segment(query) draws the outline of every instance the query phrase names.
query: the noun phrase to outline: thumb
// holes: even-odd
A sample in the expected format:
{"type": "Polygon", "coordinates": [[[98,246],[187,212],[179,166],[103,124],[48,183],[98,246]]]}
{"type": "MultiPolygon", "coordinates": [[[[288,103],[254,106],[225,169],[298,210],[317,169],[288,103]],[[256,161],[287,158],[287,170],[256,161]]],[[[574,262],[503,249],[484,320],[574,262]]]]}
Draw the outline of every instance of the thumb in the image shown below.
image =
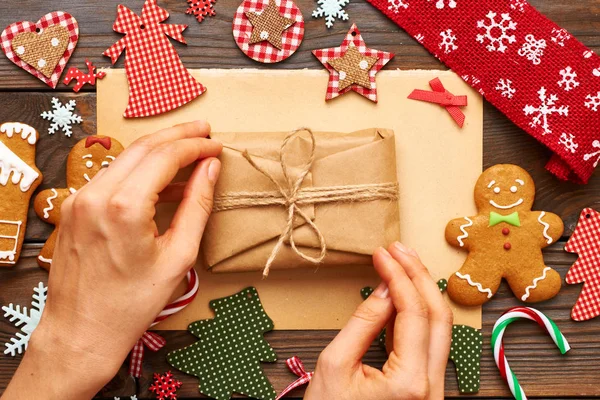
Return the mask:
{"type": "MultiPolygon", "coordinates": [[[[184,264],[194,263],[197,256],[202,236],[209,217],[212,212],[214,189],[220,173],[221,163],[217,158],[208,158],[201,161],[196,167],[185,187],[182,200],[176,212],[169,229],[160,239],[167,242],[164,247],[170,251],[169,260],[179,260],[184,264]]],[[[185,271],[193,265],[183,265],[185,271]]]]}
{"type": "Polygon", "coordinates": [[[389,294],[389,290],[385,282],[382,282],[376,289],[356,310],[346,325],[339,333],[330,344],[326,350],[337,357],[340,365],[345,366],[352,366],[360,363],[363,357],[373,342],[383,329],[392,316],[394,311],[394,307],[389,294]]]}

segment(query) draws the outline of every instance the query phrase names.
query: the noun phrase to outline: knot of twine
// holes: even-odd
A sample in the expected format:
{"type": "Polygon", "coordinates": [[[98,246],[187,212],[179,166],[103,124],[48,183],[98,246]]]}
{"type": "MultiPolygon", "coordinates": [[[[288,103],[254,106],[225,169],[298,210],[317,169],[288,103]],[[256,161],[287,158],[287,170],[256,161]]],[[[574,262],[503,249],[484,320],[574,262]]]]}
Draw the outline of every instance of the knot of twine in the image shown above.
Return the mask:
{"type": "Polygon", "coordinates": [[[283,184],[277,181],[274,176],[259,166],[245,149],[242,155],[249,164],[273,183],[277,190],[265,192],[235,192],[227,193],[215,197],[213,211],[217,212],[243,208],[278,205],[287,208],[287,222],[266,263],[263,273],[263,277],[267,277],[271,266],[285,242],[289,240],[292,249],[299,257],[313,264],[319,264],[324,260],[327,250],[325,239],[319,228],[299,206],[306,205],[311,205],[336,202],[363,202],[381,200],[397,201],[398,197],[398,183],[367,184],[306,188],[302,188],[302,184],[310,171],[315,158],[316,141],[312,130],[308,128],[300,128],[289,133],[282,143],[279,154],[279,162],[281,166],[284,178],[283,184]],[[298,177],[293,180],[288,171],[288,165],[285,155],[285,149],[289,142],[302,131],[306,131],[310,136],[311,148],[309,157],[304,164],[299,167],[300,173],[298,177]],[[313,231],[319,242],[320,254],[315,257],[306,254],[297,248],[293,237],[294,221],[295,216],[301,217],[313,231]]]}

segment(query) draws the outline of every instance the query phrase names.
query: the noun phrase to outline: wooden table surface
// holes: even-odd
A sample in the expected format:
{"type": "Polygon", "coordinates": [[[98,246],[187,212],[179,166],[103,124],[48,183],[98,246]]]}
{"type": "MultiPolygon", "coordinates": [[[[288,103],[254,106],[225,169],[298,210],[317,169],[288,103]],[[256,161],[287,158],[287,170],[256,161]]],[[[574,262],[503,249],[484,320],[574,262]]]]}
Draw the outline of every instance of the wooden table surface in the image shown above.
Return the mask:
{"type": "MultiPolygon", "coordinates": [[[[356,22],[370,47],[393,52],[397,55],[388,65],[387,69],[445,69],[440,63],[415,41],[363,0],[352,0],[347,6],[350,22],[336,22],[332,29],[326,29],[323,20],[309,17],[315,6],[315,0],[296,0],[306,19],[305,39],[298,52],[289,59],[272,67],[257,64],[242,54],[234,43],[231,32],[232,17],[241,0],[219,0],[216,4],[217,15],[199,24],[191,17],[184,14],[187,3],[183,0],[160,0],[159,4],[171,13],[170,22],[190,24],[184,35],[189,45],[175,45],[185,65],[189,68],[322,68],[310,53],[311,49],[338,46],[352,22],[356,22]]],[[[570,310],[577,298],[581,286],[564,284],[561,293],[554,299],[536,306],[556,321],[574,348],[565,356],[561,356],[550,339],[533,323],[517,323],[509,328],[505,342],[510,363],[530,397],[600,397],[600,319],[577,324],[570,319],[570,310]]],[[[37,166],[45,173],[42,188],[65,186],[65,160],[71,146],[87,135],[96,134],[96,95],[91,89],[76,95],[63,84],[52,90],[12,64],[4,57],[0,57],[0,122],[19,121],[30,124],[39,130],[43,138],[38,145],[37,166]],[[41,112],[49,109],[52,96],[58,96],[63,102],[76,98],[78,112],[83,118],[83,124],[75,126],[73,138],[67,138],[60,134],[50,137],[45,134],[48,124],[39,117],[41,112]]],[[[533,176],[538,189],[535,208],[558,213],[565,220],[566,231],[562,240],[545,251],[546,262],[564,276],[576,257],[563,251],[564,243],[574,229],[580,210],[588,206],[600,209],[600,176],[597,172],[586,187],[559,182],[542,168],[551,153],[511,123],[506,117],[486,103],[484,125],[484,168],[499,163],[515,163],[527,169],[533,176]]],[[[100,54],[121,37],[112,31],[117,5],[123,3],[139,13],[143,0],[46,0],[3,0],[0,4],[0,28],[19,20],[36,20],[47,12],[61,10],[71,13],[79,21],[81,34],[79,44],[69,65],[83,69],[86,57],[99,66],[109,66],[109,61],[100,54]]],[[[47,280],[46,272],[38,268],[34,258],[52,229],[31,213],[22,258],[15,268],[0,269],[0,304],[30,304],[32,289],[38,282],[47,280]]],[[[285,359],[293,355],[299,355],[311,371],[320,352],[336,334],[332,331],[276,331],[265,335],[281,360],[274,364],[263,364],[265,370],[278,392],[295,378],[285,367],[285,359]]],[[[600,51],[600,0],[529,0],[532,5],[563,27],[596,52],[600,51]]],[[[481,389],[477,397],[498,398],[511,396],[497,371],[489,345],[491,328],[501,312],[519,303],[504,284],[493,300],[483,307],[484,354],[481,367],[481,389]]],[[[194,338],[185,331],[160,332],[168,341],[167,347],[155,354],[147,353],[138,398],[152,398],[147,390],[152,373],[170,369],[165,360],[166,352],[194,342],[194,338]]],[[[137,390],[124,365],[117,377],[101,392],[100,397],[129,396],[137,390]]],[[[0,355],[0,393],[5,389],[21,358],[0,355]]],[[[184,382],[180,398],[198,398],[197,379],[177,372],[177,377],[184,382]]],[[[448,397],[459,396],[453,365],[449,364],[446,379],[448,397]]],[[[0,343],[6,342],[17,330],[6,320],[0,317],[0,343]]],[[[364,360],[373,365],[381,365],[385,354],[374,344],[364,360]]],[[[123,56],[116,66],[123,67],[123,56]]]]}

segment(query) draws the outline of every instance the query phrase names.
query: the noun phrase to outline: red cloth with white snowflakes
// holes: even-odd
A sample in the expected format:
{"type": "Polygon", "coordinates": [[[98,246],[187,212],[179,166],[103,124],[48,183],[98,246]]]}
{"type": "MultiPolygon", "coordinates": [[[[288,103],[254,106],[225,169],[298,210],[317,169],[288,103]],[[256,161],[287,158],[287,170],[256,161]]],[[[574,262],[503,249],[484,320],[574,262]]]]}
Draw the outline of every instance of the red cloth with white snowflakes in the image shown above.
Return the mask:
{"type": "Polygon", "coordinates": [[[579,257],[569,270],[566,276],[566,282],[569,284],[577,284],[584,283],[582,290],[578,299],[572,310],[571,315],[572,319],[576,321],[583,321],[588,320],[600,315],[600,213],[590,208],[586,208],[581,213],[579,221],[573,234],[565,247],[565,251],[573,253],[577,253],[579,257]]]}
{"type": "Polygon", "coordinates": [[[196,81],[183,65],[175,49],[167,37],[169,37],[182,43],[186,43],[182,33],[188,25],[161,24],[169,17],[169,13],[157,5],[155,0],[145,0],[141,18],[128,8],[122,5],[118,6],[117,18],[113,26],[113,30],[126,35],[102,54],[109,57],[114,65],[123,51],[127,48],[125,66],[129,87],[129,104],[124,114],[125,118],[152,116],[166,112],[183,106],[202,94],[206,89],[202,84],[196,81]]]}
{"type": "Polygon", "coordinates": [[[600,160],[600,58],[566,31],[545,17],[523,0],[367,0],[417,40],[433,54],[452,69],[516,124],[553,151],[554,155],[546,167],[559,178],[586,184],[600,160]]]}

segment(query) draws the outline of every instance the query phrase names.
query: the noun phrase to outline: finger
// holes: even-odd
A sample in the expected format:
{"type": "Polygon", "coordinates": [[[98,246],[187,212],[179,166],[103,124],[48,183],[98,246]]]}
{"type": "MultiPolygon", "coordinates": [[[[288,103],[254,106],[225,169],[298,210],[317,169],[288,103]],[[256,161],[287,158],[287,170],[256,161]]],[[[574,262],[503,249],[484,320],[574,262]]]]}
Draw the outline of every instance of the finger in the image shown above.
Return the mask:
{"type": "Polygon", "coordinates": [[[443,398],[445,370],[450,350],[453,316],[437,285],[431,277],[427,269],[422,263],[415,250],[409,248],[397,242],[388,248],[392,255],[404,269],[425,302],[429,312],[429,325],[430,329],[428,373],[432,398],[443,398]]]}
{"type": "Polygon", "coordinates": [[[345,326],[328,346],[330,351],[338,357],[341,365],[351,367],[361,364],[361,360],[375,339],[379,335],[394,312],[394,308],[389,294],[389,290],[385,282],[382,282],[376,289],[355,311],[345,326]]]}
{"type": "Polygon", "coordinates": [[[170,227],[160,239],[164,244],[163,248],[168,249],[171,254],[166,255],[172,260],[181,257],[182,273],[186,271],[195,261],[206,224],[212,210],[214,187],[219,177],[221,164],[217,158],[208,158],[199,163],[189,180],[184,191],[182,200],[175,214],[170,227]]]}
{"type": "Polygon", "coordinates": [[[200,138],[189,138],[162,145],[151,152],[148,156],[144,158],[123,183],[121,189],[129,196],[134,196],[139,200],[151,199],[154,204],[158,199],[158,194],[164,190],[171,182],[179,170],[200,159],[219,156],[223,145],[210,139],[200,138]]]}
{"type": "Polygon", "coordinates": [[[166,143],[188,138],[197,138],[208,137],[211,129],[207,121],[195,121],[174,126],[140,138],[135,141],[114,161],[110,165],[109,171],[101,181],[103,185],[110,185],[114,187],[120,184],[141,161],[146,156],[158,147],[166,143]]]}
{"type": "Polygon", "coordinates": [[[373,254],[374,267],[384,282],[386,282],[390,290],[390,296],[397,313],[394,324],[393,335],[393,353],[394,357],[390,356],[388,362],[392,368],[388,368],[389,373],[394,374],[409,372],[426,376],[428,361],[426,356],[429,344],[429,327],[427,307],[413,283],[398,262],[386,250],[381,248],[373,254]]]}
{"type": "Polygon", "coordinates": [[[172,183],[167,186],[159,195],[158,203],[173,203],[180,202],[183,198],[188,182],[175,182],[177,183],[172,183]]]}

